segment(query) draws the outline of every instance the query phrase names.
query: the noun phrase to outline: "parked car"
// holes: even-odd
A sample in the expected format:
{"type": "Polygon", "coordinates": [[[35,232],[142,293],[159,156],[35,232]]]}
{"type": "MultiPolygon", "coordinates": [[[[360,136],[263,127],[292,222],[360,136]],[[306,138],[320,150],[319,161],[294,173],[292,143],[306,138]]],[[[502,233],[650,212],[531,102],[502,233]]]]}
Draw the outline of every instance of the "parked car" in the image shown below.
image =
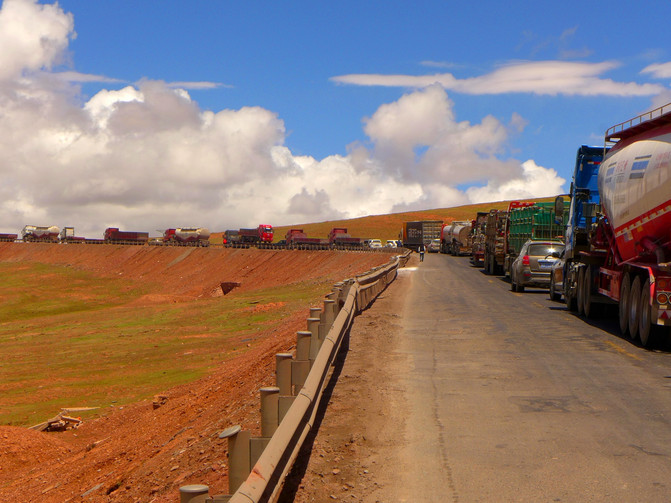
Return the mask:
{"type": "Polygon", "coordinates": [[[368,246],[371,248],[382,248],[382,244],[380,239],[371,239],[369,240],[368,241],[368,246]]]}
{"type": "Polygon", "coordinates": [[[427,248],[428,253],[436,253],[440,252],[441,246],[441,240],[439,239],[432,239],[427,248]]]}
{"type": "Polygon", "coordinates": [[[552,266],[550,276],[550,283],[549,290],[550,299],[554,301],[560,301],[563,294],[563,274],[565,249],[560,254],[559,260],[558,258],[552,266]]]}
{"type": "Polygon", "coordinates": [[[555,262],[559,260],[560,255],[564,249],[564,243],[560,241],[535,241],[529,240],[524,243],[518,256],[513,262],[511,269],[511,291],[523,292],[526,286],[545,288],[549,288],[552,268],[555,262]]]}
{"type": "Polygon", "coordinates": [[[402,246],[401,242],[398,240],[387,240],[385,244],[385,247],[396,248],[398,248],[402,246]]]}

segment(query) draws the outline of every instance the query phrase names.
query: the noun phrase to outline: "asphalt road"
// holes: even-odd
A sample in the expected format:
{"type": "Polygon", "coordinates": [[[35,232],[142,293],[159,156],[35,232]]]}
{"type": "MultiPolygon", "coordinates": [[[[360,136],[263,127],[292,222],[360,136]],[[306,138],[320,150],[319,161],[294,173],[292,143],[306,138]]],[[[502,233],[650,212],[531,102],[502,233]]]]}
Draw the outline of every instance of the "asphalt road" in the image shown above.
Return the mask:
{"type": "Polygon", "coordinates": [[[432,254],[413,272],[402,317],[403,335],[399,348],[411,364],[398,374],[409,399],[404,456],[412,472],[404,479],[416,501],[490,502],[497,501],[565,501],[652,502],[671,501],[671,355],[667,341],[651,352],[619,336],[615,319],[589,323],[567,311],[562,303],[551,302],[546,291],[529,289],[524,293],[512,293],[508,282],[471,267],[467,258],[432,254]]]}

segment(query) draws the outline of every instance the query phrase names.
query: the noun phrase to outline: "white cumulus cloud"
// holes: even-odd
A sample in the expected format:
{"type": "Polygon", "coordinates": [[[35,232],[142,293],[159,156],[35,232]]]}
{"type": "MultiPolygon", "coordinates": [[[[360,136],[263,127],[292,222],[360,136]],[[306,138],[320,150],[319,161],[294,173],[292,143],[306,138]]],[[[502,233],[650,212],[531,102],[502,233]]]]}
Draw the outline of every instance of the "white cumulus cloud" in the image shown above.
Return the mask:
{"type": "Polygon", "coordinates": [[[285,145],[286,132],[283,120],[270,110],[253,106],[215,111],[201,109],[185,88],[208,88],[215,84],[185,82],[183,87],[167,82],[146,80],[118,89],[103,89],[86,101],[75,84],[90,79],[112,83],[116,80],[73,72],[60,75],[49,70],[67,59],[68,43],[74,35],[73,18],[57,5],[41,5],[32,0],[4,0],[0,14],[0,231],[15,232],[27,224],[74,226],[80,236],[99,237],[107,226],[158,233],[172,226],[206,226],[214,231],[263,223],[279,225],[461,204],[475,201],[546,195],[559,192],[564,181],[551,169],[510,158],[508,140],[526,126],[523,118],[514,114],[506,124],[489,115],[476,124],[458,120],[444,86],[434,84],[382,105],[362,123],[370,143],[349,145],[348,155],[334,155],[321,159],[294,155],[285,145]]]}

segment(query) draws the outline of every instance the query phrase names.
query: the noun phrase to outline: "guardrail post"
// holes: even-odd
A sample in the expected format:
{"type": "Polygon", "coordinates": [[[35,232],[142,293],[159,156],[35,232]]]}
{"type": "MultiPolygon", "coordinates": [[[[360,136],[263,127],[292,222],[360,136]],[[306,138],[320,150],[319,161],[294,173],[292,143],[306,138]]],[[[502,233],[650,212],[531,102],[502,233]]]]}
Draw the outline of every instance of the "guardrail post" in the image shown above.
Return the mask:
{"type": "Polygon", "coordinates": [[[309,359],[311,363],[315,360],[319,351],[321,342],[320,339],[320,331],[321,322],[320,318],[316,317],[317,318],[308,318],[307,321],[308,329],[311,333],[311,339],[310,346],[309,359]]]}
{"type": "Polygon", "coordinates": [[[267,438],[271,437],[276,430],[279,424],[278,417],[278,399],[280,389],[277,387],[265,387],[260,389],[261,399],[261,436],[267,438]]]}
{"type": "Polygon", "coordinates": [[[279,394],[284,396],[293,394],[291,392],[291,369],[292,353],[278,353],[276,356],[276,384],[279,389],[279,394]]]}
{"type": "Polygon", "coordinates": [[[251,431],[242,431],[240,425],[229,428],[220,433],[219,438],[226,438],[228,443],[229,486],[229,493],[233,495],[247,478],[251,472],[250,447],[251,431]]]}
{"type": "Polygon", "coordinates": [[[297,333],[296,356],[296,360],[309,360],[310,356],[310,344],[312,333],[311,331],[298,331],[297,333]]]}
{"type": "Polygon", "coordinates": [[[326,299],[324,302],[324,324],[326,328],[326,333],[331,327],[335,319],[335,306],[336,302],[330,299],[326,299]]]}
{"type": "Polygon", "coordinates": [[[310,308],[309,311],[309,318],[320,318],[322,311],[322,309],[320,308],[310,308]]]}
{"type": "Polygon", "coordinates": [[[180,503],[205,503],[209,495],[209,488],[207,485],[195,484],[180,487],[180,503]]]}

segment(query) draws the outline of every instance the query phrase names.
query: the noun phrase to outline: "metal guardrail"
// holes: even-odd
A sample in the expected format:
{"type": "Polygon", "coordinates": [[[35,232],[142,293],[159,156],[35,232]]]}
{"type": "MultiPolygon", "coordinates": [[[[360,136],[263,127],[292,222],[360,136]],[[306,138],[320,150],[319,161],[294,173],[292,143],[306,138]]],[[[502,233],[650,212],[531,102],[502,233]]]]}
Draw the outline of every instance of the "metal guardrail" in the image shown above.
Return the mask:
{"type": "Polygon", "coordinates": [[[323,309],[313,308],[307,322],[308,330],[297,332],[296,358],[287,353],[277,354],[276,387],[261,388],[261,438],[251,438],[250,433],[235,425],[221,433],[220,438],[228,438],[229,472],[229,492],[234,494],[210,496],[206,485],[191,485],[180,488],[181,503],[248,503],[275,502],[279,497],[286,478],[305,440],[313,426],[330,369],[339,351],[343,340],[357,314],[367,308],[395,277],[399,267],[405,265],[410,255],[409,251],[402,255],[393,257],[387,265],[375,268],[367,273],[334,285],[333,290],[324,301],[323,309]]]}

